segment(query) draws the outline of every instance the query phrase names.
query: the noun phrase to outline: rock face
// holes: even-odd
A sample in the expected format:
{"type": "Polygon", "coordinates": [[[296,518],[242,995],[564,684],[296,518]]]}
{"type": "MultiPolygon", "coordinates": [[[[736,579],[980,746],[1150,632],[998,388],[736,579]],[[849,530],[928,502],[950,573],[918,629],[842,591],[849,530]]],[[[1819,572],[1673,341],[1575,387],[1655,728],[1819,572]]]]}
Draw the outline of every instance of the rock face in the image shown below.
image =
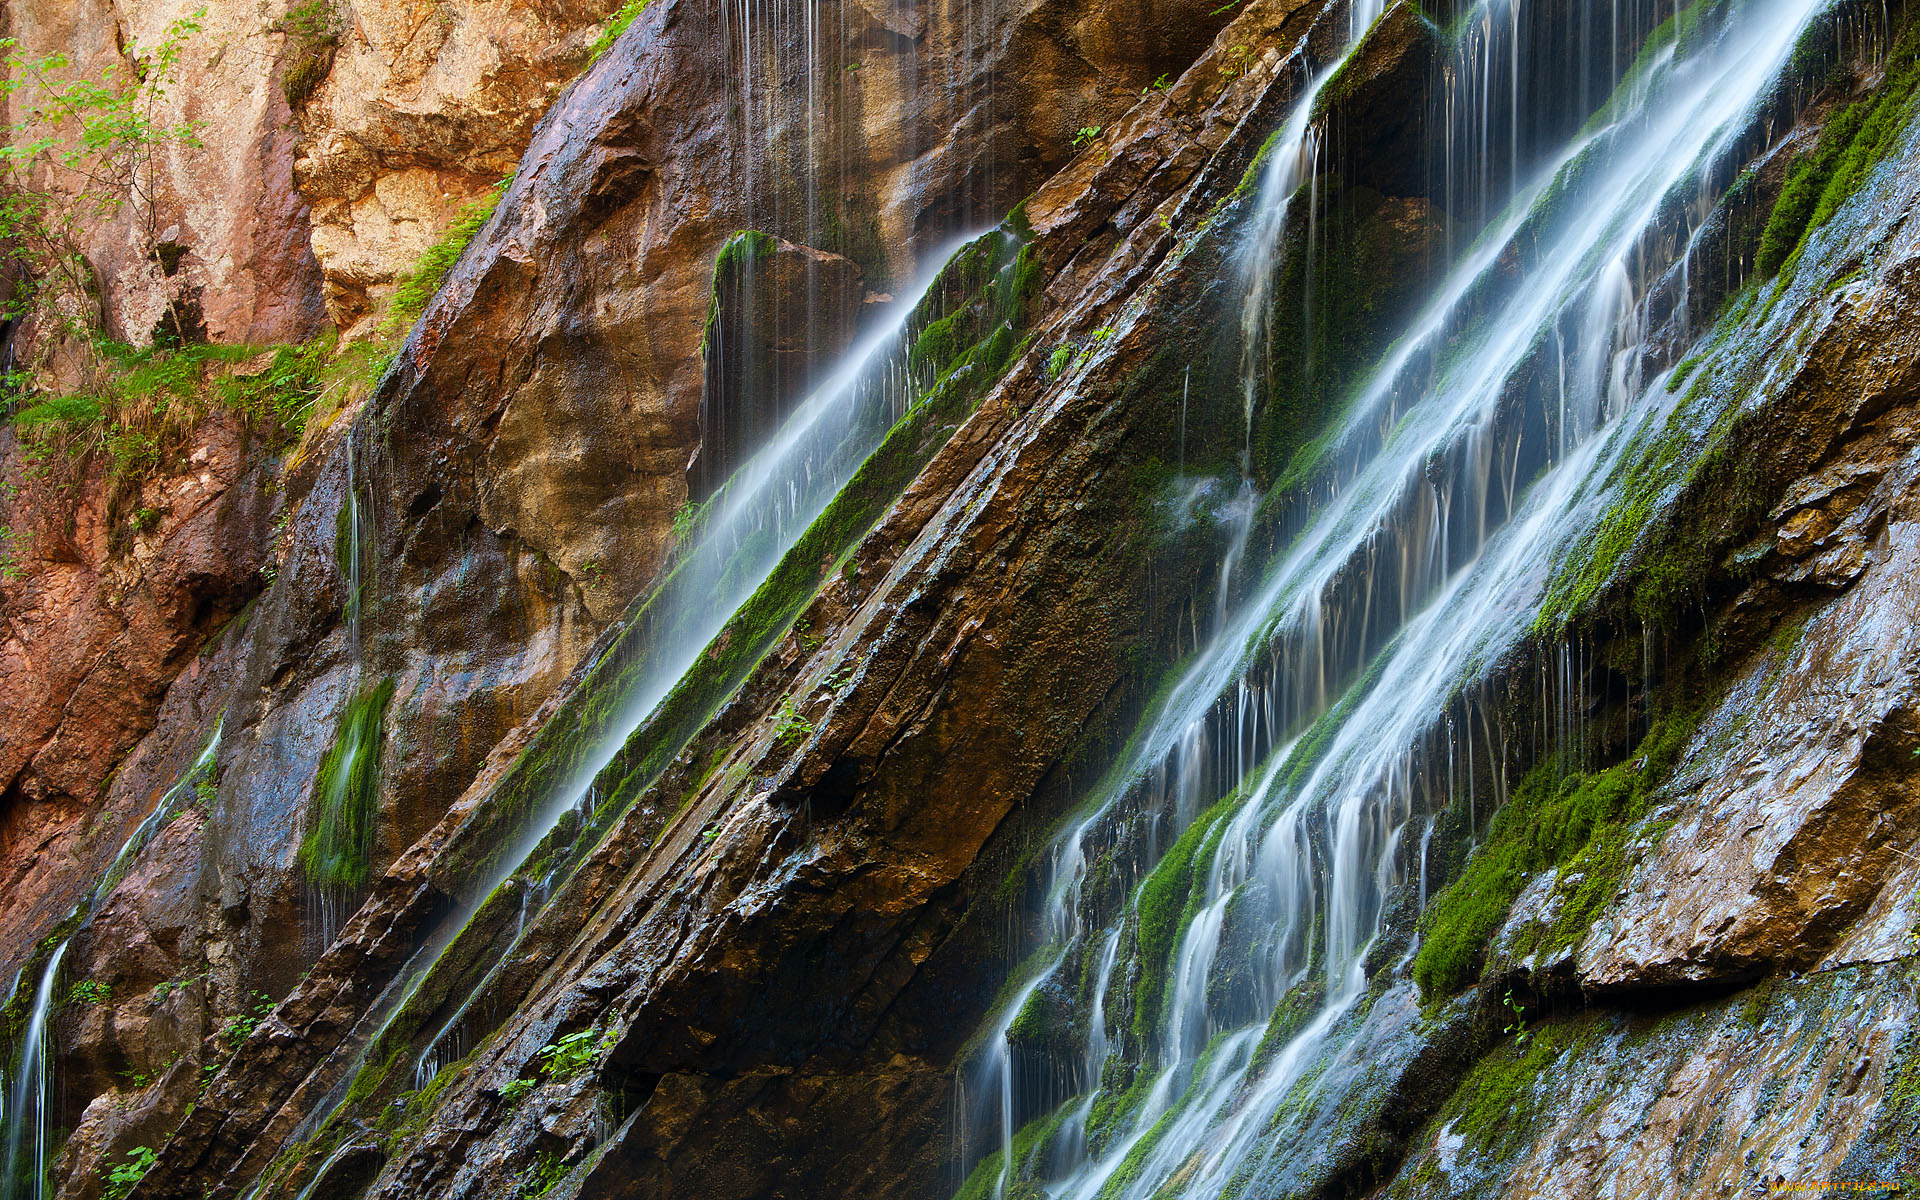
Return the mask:
{"type": "MultiPolygon", "coordinates": [[[[139,162],[139,184],[132,193],[95,190],[114,206],[102,216],[82,212],[83,249],[102,286],[100,298],[110,333],[143,344],[167,314],[168,302],[194,310],[207,336],[225,342],[267,343],[304,341],[324,325],[319,272],[309,245],[307,203],[292,187],[296,136],[286,104],[268,69],[282,36],[270,31],[283,10],[231,2],[207,4],[170,0],[124,5],[29,0],[8,6],[6,31],[26,60],[63,53],[72,63],[63,75],[94,76],[111,69],[118,87],[135,74],[134,56],[166,41],[170,24],[199,15],[200,30],[184,35],[178,65],[150,118],[163,127],[192,123],[192,140],[161,141],[152,162],[139,162]],[[149,248],[163,242],[175,251],[159,261],[149,255],[149,248]]],[[[58,193],[73,194],[86,185],[72,173],[54,170],[35,182],[58,193]]],[[[31,89],[9,96],[8,122],[24,123],[36,93],[31,89]]],[[[15,134],[16,145],[54,132],[42,123],[15,134]]]]}
{"type": "Polygon", "coordinates": [[[314,32],[282,34],[287,49],[280,77],[304,60],[321,79],[303,86],[298,122],[302,134],[294,171],[300,193],[312,207],[312,249],[323,273],[328,316],[347,337],[370,335],[378,325],[387,295],[468,204],[478,201],[516,167],[533,127],[561,87],[580,70],[602,22],[618,6],[615,0],[572,0],[534,4],[465,0],[427,6],[395,0],[345,4],[321,0],[308,19],[314,32]]]}
{"type": "MultiPolygon", "coordinates": [[[[1126,973],[1097,992],[1114,1053],[1087,1068],[1069,988],[1001,1014],[994,994],[1050,936],[1032,913],[1072,867],[1058,841],[1222,616],[1342,490],[1334,463],[1400,436],[1393,404],[1344,443],[1325,436],[1370,364],[1425,315],[1438,264],[1473,250],[1486,214],[1422,159],[1456,94],[1445,64],[1488,25],[1396,3],[1319,95],[1275,288],[1248,304],[1243,249],[1289,115],[1345,49],[1357,8],[1308,0],[1158,7],[840,4],[798,12],[655,0],[596,62],[585,60],[612,3],[320,4],[266,14],[210,11],[206,37],[253,74],[210,57],[182,104],[258,84],[223,120],[231,144],[287,150],[292,102],[316,268],[291,191],[238,214],[197,157],[177,163],[187,270],[158,284],[122,259],[106,300],[123,327],[166,289],[193,287],[220,338],[271,277],[306,316],[261,315],[260,338],[305,336],[321,271],[328,315],[350,337],[375,334],[392,283],[470,200],[514,178],[379,383],[278,461],[221,409],[197,428],[188,466],[115,497],[102,458],[66,497],[24,488],[4,514],[27,551],[5,583],[0,710],[0,959],[35,984],[60,943],[58,1194],[94,1200],[111,1165],[153,1149],[138,1197],[944,1196],[995,1146],[957,1144],[956,1076],[1004,1047],[1009,1095],[1037,1150],[1009,1168],[1009,1196],[1030,1196],[1068,1119],[1094,1142],[1113,1131],[1056,1099],[1148,1093],[1157,1041],[1143,907],[1115,928],[1126,973]],[[693,511],[864,338],[902,399],[879,448],[653,710],[622,724],[634,673],[654,654],[693,511]],[[300,854],[336,792],[369,805],[365,885],[314,887],[300,854]],[[363,785],[336,782],[357,707],[392,690],[363,785]],[[200,255],[271,226],[294,243],[273,265],[200,255]],[[93,887],[147,812],[168,815],[109,888],[93,887]],[[901,315],[952,239],[991,226],[901,315]]],[[[1657,488],[1625,466],[1592,482],[1591,588],[1481,662],[1419,738],[1468,752],[1380,868],[1380,934],[1354,957],[1364,984],[1312,1030],[1329,1052],[1246,1158],[1271,1196],[1707,1194],[1910,1171],[1916,826],[1915,578],[1920,135],[1903,133],[1779,283],[1728,299],[1815,128],[1887,78],[1867,37],[1768,100],[1690,199],[1660,199],[1647,244],[1695,239],[1718,281],[1688,282],[1689,252],[1617,312],[1578,296],[1554,322],[1636,330],[1618,378],[1706,373],[1635,401],[1704,414],[1700,439],[1659,444],[1657,488]],[[1422,994],[1414,972],[1440,897],[1499,849],[1480,805],[1556,754],[1648,783],[1647,806],[1584,816],[1618,853],[1517,868],[1462,995],[1422,994]],[[1702,716],[1660,768],[1630,758],[1655,703],[1702,716]]],[[[1102,921],[1138,902],[1199,823],[1184,781],[1132,792],[1078,899],[1102,921]]],[[[1516,512],[1546,429],[1499,424],[1585,362],[1516,378],[1473,453],[1510,463],[1496,521],[1516,512]]],[[[1332,990],[1322,947],[1255,1037],[1220,1051],[1272,1063],[1332,990]]],[[[1422,609],[1410,557],[1382,538],[1327,582],[1399,593],[1400,621],[1422,609]]],[[[1322,715],[1394,637],[1391,615],[1333,605],[1320,615],[1357,626],[1358,662],[1321,663],[1322,715]]],[[[107,15],[24,5],[9,18],[45,44],[102,33],[107,15]]],[[[1447,580],[1470,519],[1424,508],[1447,580]]],[[[1541,127],[1572,135],[1605,97],[1541,102],[1541,127]]],[[[1465,323],[1409,387],[1431,386],[1479,331],[1465,323]]],[[[1532,236],[1488,267],[1491,288],[1531,270],[1532,236]]],[[[1280,691],[1278,653],[1223,720],[1280,691]]],[[[1438,450],[1406,470],[1441,495],[1454,461],[1438,450]]],[[[1275,725],[1235,749],[1257,759],[1292,733],[1275,725]]],[[[1519,571],[1544,597],[1571,563],[1519,571]]],[[[1246,963],[1228,962],[1198,990],[1229,990],[1246,963]]],[[[1191,890],[1153,921],[1194,916],[1191,890]]],[[[1500,168],[1522,173],[1517,125],[1500,168]]]]}
{"type": "Polygon", "coordinates": [[[71,484],[60,478],[60,463],[37,478],[26,477],[17,440],[5,443],[4,476],[14,486],[5,513],[15,577],[0,583],[7,629],[0,656],[9,684],[0,700],[0,772],[8,902],[0,920],[12,967],[42,930],[65,914],[148,805],[126,788],[109,804],[104,783],[153,725],[163,697],[183,669],[197,675],[206,665],[195,657],[204,643],[259,590],[269,514],[264,463],[246,427],[233,415],[219,412],[203,424],[185,453],[185,470],[149,481],[134,499],[110,509],[107,470],[99,463],[71,484]],[[76,505],[66,501],[68,487],[79,494],[76,505]]]}

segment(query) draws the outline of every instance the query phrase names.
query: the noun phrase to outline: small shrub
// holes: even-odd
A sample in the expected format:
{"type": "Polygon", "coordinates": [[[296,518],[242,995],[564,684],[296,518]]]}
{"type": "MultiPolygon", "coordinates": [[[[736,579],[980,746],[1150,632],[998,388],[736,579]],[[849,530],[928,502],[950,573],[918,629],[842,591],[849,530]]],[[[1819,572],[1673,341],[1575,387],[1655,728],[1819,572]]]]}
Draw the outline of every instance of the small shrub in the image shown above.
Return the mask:
{"type": "Polygon", "coordinates": [[[282,90],[289,109],[302,109],[330,72],[342,32],[339,20],[329,0],[303,0],[293,6],[286,15],[270,27],[272,31],[286,35],[289,55],[282,74],[282,90]]]}
{"type": "Polygon", "coordinates": [[[1071,140],[1071,145],[1077,149],[1091,144],[1101,136],[1103,126],[1085,126],[1078,129],[1071,140]]]}
{"type": "Polygon", "coordinates": [[[516,1104],[532,1091],[536,1085],[534,1080],[523,1078],[515,1078],[501,1088],[499,1094],[502,1100],[510,1105],[516,1104]]]}

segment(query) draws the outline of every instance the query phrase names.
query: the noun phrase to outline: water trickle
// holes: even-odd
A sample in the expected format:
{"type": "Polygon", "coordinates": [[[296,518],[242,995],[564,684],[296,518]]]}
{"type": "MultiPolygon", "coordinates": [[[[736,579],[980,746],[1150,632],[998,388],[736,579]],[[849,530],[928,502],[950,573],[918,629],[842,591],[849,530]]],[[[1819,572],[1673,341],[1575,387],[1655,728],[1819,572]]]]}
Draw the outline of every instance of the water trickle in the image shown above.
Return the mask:
{"type": "MultiPolygon", "coordinates": [[[[220,745],[222,717],[195,758],[124,841],[107,868],[77,906],[57,927],[72,930],[50,952],[39,972],[33,1000],[0,1080],[0,1198],[7,1200],[41,1200],[49,1194],[46,1173],[52,1148],[49,1141],[55,1049],[50,1024],[60,1000],[61,969],[73,939],[130,871],[142,853],[191,800],[203,800],[202,787],[208,787],[220,745]]],[[[27,976],[24,969],[16,975],[7,1006],[11,1006],[27,976]]]]}
{"type": "MultiPolygon", "coordinates": [[[[550,791],[490,873],[470,886],[471,900],[411,969],[424,970],[484,898],[513,876],[566,815],[590,810],[597,778],[777,565],[920,394],[920,383],[906,370],[901,345],[909,317],[931,289],[951,251],[936,258],[936,269],[894,305],[890,318],[857,345],[829,381],[805,400],[764,446],[737,471],[713,497],[679,549],[674,567],[648,606],[649,656],[631,676],[608,724],[562,785],[550,791]]],[[[415,1060],[416,1077],[424,1086],[444,1064],[461,1058],[442,1043],[457,1039],[473,998],[485,992],[491,973],[457,1007],[415,1060]]],[[[532,900],[535,907],[558,883],[575,859],[557,854],[532,900]]],[[[508,961],[511,948],[496,955],[496,964],[508,961]]]]}

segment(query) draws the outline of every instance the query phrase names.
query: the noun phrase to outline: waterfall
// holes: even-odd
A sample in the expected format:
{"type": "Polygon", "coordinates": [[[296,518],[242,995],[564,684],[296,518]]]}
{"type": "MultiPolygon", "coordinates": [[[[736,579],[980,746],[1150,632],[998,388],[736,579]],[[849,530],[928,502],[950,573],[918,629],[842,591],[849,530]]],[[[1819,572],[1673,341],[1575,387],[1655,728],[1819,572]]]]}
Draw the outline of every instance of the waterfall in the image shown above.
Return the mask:
{"type": "MultiPolygon", "coordinates": [[[[595,781],[805,532],[915,401],[921,384],[908,372],[900,347],[911,317],[933,288],[941,267],[967,239],[934,259],[937,266],[896,302],[887,320],[853,347],[834,374],[802,403],[759,451],[736,471],[710,501],[677,553],[677,560],[651,602],[648,657],[619,698],[606,728],[563,785],[553,790],[487,876],[468,893],[483,900],[515,874],[565,816],[589,814],[596,803],[595,781]]],[[[483,980],[434,1035],[416,1061],[415,1077],[421,1087],[446,1064],[460,1057],[460,1029],[472,997],[486,991],[483,980]]],[[[530,903],[539,905],[574,860],[559,855],[536,884],[530,903]]],[[[473,916],[478,902],[456,915],[455,928],[473,916]]]]}
{"type": "Polygon", "coordinates": [[[64,939],[49,956],[18,1044],[15,1064],[6,1093],[4,1160],[0,1181],[22,1200],[39,1200],[45,1195],[48,1154],[48,1116],[52,1046],[48,1026],[53,1011],[60,968],[71,942],[64,939]]]}
{"type": "MultiPolygon", "coordinates": [[[[0,1072],[0,1198],[7,1200],[44,1200],[50,1151],[49,1124],[54,1046],[49,1025],[63,998],[59,992],[60,972],[72,941],[162,830],[179,814],[189,797],[197,798],[216,761],[224,718],[217,720],[208,739],[194,759],[125,840],[95,884],[56,929],[68,931],[51,950],[39,972],[32,1005],[27,1012],[4,1072],[0,1072]]],[[[6,1008],[12,1008],[26,974],[24,968],[16,977],[6,1008]]]]}
{"type": "MultiPolygon", "coordinates": [[[[1056,972],[1123,944],[1121,978],[1138,978],[1132,1026],[1110,1027],[1106,997],[1074,996],[1075,1028],[1098,1019],[1084,1054],[1114,1045],[1130,1071],[1106,1072],[997,1123],[1005,1150],[1022,1124],[1062,1109],[1085,1115],[1034,1183],[1054,1200],[1121,1200],[1263,1194],[1327,1148],[1306,1133],[1341,1082],[1361,1071],[1359,1032],[1381,995],[1368,966],[1390,892],[1404,885],[1426,897],[1425,854],[1433,816],[1457,798],[1480,815],[1476,767],[1504,800],[1507,734],[1469,702],[1458,724],[1449,711],[1531,627],[1546,573],[1599,518],[1604,480],[1660,405],[1641,378],[1647,287],[1691,247],[1661,232],[1670,202],[1731,152],[1820,0],[1750,0],[1732,5],[1684,49],[1658,42],[1612,66],[1613,98],[1585,128],[1561,111],[1558,140],[1533,135],[1522,89],[1525,0],[1480,0],[1444,72],[1439,171],[1449,202],[1494,215],[1447,269],[1330,428],[1305,508],[1244,594],[1222,602],[1213,632],[1183,665],[1055,848],[1041,925],[1056,972]],[[1100,912],[1082,886],[1100,855],[1136,854],[1154,869],[1116,913],[1100,912]],[[1149,909],[1173,895],[1180,926],[1168,945],[1142,958],[1149,909]],[[1558,355],[1557,387],[1516,388],[1558,355]],[[1152,830],[1166,817],[1182,835],[1170,851],[1152,830]]],[[[1278,231],[1312,161],[1309,117],[1323,72],[1286,118],[1246,235],[1254,264],[1242,316],[1241,403],[1250,417],[1259,400],[1258,347],[1278,231]]],[[[1023,989],[992,1018],[973,1071],[1013,1069],[1007,1040],[1032,993],[1023,989]]],[[[1614,9],[1636,22],[1610,39],[1653,34],[1651,14],[1614,9]]]]}

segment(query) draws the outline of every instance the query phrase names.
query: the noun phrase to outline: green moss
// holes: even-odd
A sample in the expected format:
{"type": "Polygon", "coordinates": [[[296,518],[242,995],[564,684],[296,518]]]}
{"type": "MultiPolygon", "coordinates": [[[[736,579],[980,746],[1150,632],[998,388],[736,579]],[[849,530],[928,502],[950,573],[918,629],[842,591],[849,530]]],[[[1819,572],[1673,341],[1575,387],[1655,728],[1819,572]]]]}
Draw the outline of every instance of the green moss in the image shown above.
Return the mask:
{"type": "Polygon", "coordinates": [[[1541,1078],[1568,1053],[1592,1038],[1598,1029],[1597,1018],[1551,1023],[1531,1031],[1525,1043],[1506,1041],[1494,1049],[1475,1068],[1434,1123],[1449,1126],[1479,1155],[1507,1151],[1531,1134],[1544,1105],[1559,1101],[1563,1095],[1541,1078]]]}
{"type": "Polygon", "coordinates": [[[1125,1087],[1104,1087],[1090,1109],[1087,1125],[1089,1145],[1100,1146],[1125,1127],[1127,1122],[1146,1100],[1155,1081],[1155,1073],[1139,1064],[1122,1064],[1118,1055],[1109,1060],[1110,1065],[1131,1065],[1136,1071],[1125,1087]]]}
{"type": "MultiPolygon", "coordinates": [[[[1039,1186],[1036,1176],[1045,1172],[1046,1151],[1075,1103],[1070,1100],[1046,1115],[1032,1121],[1015,1132],[1011,1149],[1013,1168],[1006,1200],[1046,1200],[1047,1193],[1039,1186]]],[[[1002,1150],[986,1157],[972,1171],[954,1200],[990,1200],[998,1195],[999,1180],[1009,1152],[1002,1150]]]]}
{"type": "Polygon", "coordinates": [[[701,345],[702,358],[709,358],[721,317],[721,295],[742,285],[748,273],[759,263],[771,257],[777,251],[778,241],[770,235],[756,230],[739,230],[725,240],[716,254],[710,280],[708,310],[701,345]]]}
{"type": "Polygon", "coordinates": [[[1413,963],[1413,976],[1429,1000],[1451,995],[1479,979],[1487,942],[1504,922],[1526,884],[1542,870],[1568,865],[1567,877],[1584,872],[1586,877],[1564,900],[1549,939],[1556,945],[1572,944],[1612,896],[1626,865],[1626,850],[1634,826],[1644,815],[1651,793],[1667,776],[1696,723],[1693,714],[1672,714],[1658,722],[1640,745],[1637,759],[1594,773],[1562,776],[1552,762],[1533,769],[1494,818],[1484,841],[1460,876],[1431,903],[1421,919],[1422,943],[1413,963]]]}
{"type": "Polygon", "coordinates": [[[1427,271],[1438,226],[1409,221],[1404,210],[1371,188],[1338,189],[1317,222],[1290,221],[1269,315],[1269,332],[1258,362],[1263,393],[1251,433],[1255,470],[1277,495],[1310,483],[1323,469],[1350,409],[1407,316],[1427,271]],[[1317,241],[1308,245],[1309,226],[1317,241]]]}
{"type": "Polygon", "coordinates": [[[1184,919],[1190,915],[1194,898],[1196,862],[1204,865],[1199,853],[1216,824],[1236,807],[1240,798],[1237,793],[1214,804],[1179,836],[1140,888],[1136,900],[1136,950],[1141,972],[1134,990],[1132,1031],[1136,1044],[1146,1045],[1161,1017],[1170,962],[1184,919]]]}
{"type": "Polygon", "coordinates": [[[1314,974],[1295,985],[1282,997],[1269,1017],[1267,1026],[1251,1058],[1247,1073],[1249,1077],[1258,1077],[1271,1058],[1292,1041],[1320,1010],[1325,1000],[1325,981],[1322,974],[1314,974]]]}
{"type": "MultiPolygon", "coordinates": [[[[1661,427],[1644,432],[1638,445],[1622,457],[1607,485],[1615,498],[1595,526],[1583,535],[1556,566],[1534,622],[1537,636],[1558,637],[1578,619],[1591,616],[1605,595],[1623,596],[1634,617],[1653,625],[1669,625],[1677,613],[1696,605],[1702,590],[1720,568],[1724,550],[1746,538],[1770,507],[1774,488],[1751,442],[1761,434],[1747,409],[1731,410],[1700,434],[1703,402],[1728,385],[1716,364],[1697,372],[1685,398],[1661,427]]],[[[1720,318],[1715,345],[1744,322],[1755,294],[1750,290],[1720,318]]]]}
{"type": "Polygon", "coordinates": [[[394,681],[389,677],[351,701],[341,719],[333,745],[323,759],[315,782],[314,801],[296,859],[309,882],[317,887],[357,888],[365,885],[371,868],[378,808],[377,782],[386,711],[395,689],[394,681]]]}
{"type": "Polygon", "coordinates": [[[370,1061],[363,1064],[351,1083],[342,1104],[343,1109],[350,1111],[357,1110],[382,1087],[393,1074],[400,1061],[404,1050],[394,1050],[381,1062],[377,1064],[370,1061]]]}
{"type": "Polygon", "coordinates": [[[1882,83],[1871,98],[1845,106],[1827,119],[1815,149],[1795,162],[1764,227],[1755,265],[1760,276],[1771,276],[1797,257],[1812,231],[1821,227],[1853,196],[1872,169],[1882,161],[1912,118],[1910,101],[1920,81],[1920,22],[1909,22],[1896,39],[1882,83]]]}

